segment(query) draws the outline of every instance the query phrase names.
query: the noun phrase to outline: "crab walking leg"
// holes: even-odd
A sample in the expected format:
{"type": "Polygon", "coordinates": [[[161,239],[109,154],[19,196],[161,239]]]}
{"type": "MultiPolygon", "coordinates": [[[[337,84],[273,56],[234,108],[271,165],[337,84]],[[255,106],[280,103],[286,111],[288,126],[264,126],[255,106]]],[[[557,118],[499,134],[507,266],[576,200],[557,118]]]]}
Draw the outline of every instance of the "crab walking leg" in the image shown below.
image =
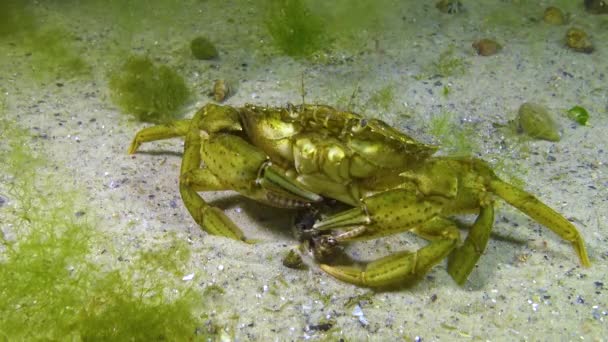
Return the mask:
{"type": "Polygon", "coordinates": [[[178,120],[170,123],[158,125],[142,129],[137,133],[130,146],[129,150],[129,154],[134,154],[142,143],[153,141],[185,136],[191,128],[195,127],[208,133],[213,133],[221,131],[230,132],[234,132],[242,130],[239,120],[239,113],[235,108],[213,104],[207,104],[197,111],[192,119],[178,120]]]}
{"type": "Polygon", "coordinates": [[[494,220],[494,208],[493,204],[480,208],[480,212],[475,222],[469,231],[468,235],[462,246],[458,247],[449,255],[448,262],[448,272],[459,285],[463,285],[479,259],[485,250],[489,239],[494,220]]]}
{"type": "Polygon", "coordinates": [[[144,128],[137,133],[132,142],[127,153],[132,154],[136,153],[141,144],[147,142],[185,136],[189,129],[191,120],[179,120],[171,123],[144,128]]]}
{"type": "MultiPolygon", "coordinates": [[[[244,234],[221,210],[206,203],[193,187],[191,187],[189,174],[200,168],[201,162],[201,137],[197,123],[194,118],[185,136],[185,143],[183,156],[180,173],[180,193],[187,209],[197,224],[210,234],[222,236],[238,240],[245,240],[244,234]]],[[[200,111],[195,117],[199,115],[200,111]]]]}
{"type": "Polygon", "coordinates": [[[541,224],[550,229],[565,240],[571,243],[579,258],[582,265],[588,268],[591,264],[583,240],[576,227],[560,214],[540,201],[532,195],[514,186],[504,182],[497,178],[490,180],[489,184],[491,191],[541,224]]]}
{"type": "Polygon", "coordinates": [[[452,222],[441,217],[441,203],[430,200],[420,200],[413,192],[403,189],[394,189],[363,199],[360,207],[345,211],[329,217],[316,223],[313,228],[321,231],[328,230],[332,231],[341,228],[341,232],[334,235],[338,241],[345,241],[375,238],[400,232],[411,231],[430,241],[428,245],[415,252],[402,252],[382,258],[361,267],[321,265],[322,269],[331,275],[341,280],[362,286],[375,287],[382,287],[401,284],[414,280],[428,271],[431,267],[439,262],[451,252],[459,240],[459,232],[452,222]]]}
{"type": "Polygon", "coordinates": [[[408,284],[418,279],[428,272],[432,267],[444,259],[454,248],[459,240],[459,231],[450,220],[439,217],[436,217],[411,230],[415,233],[430,241],[428,245],[414,252],[405,251],[396,253],[366,264],[361,267],[347,266],[333,266],[325,264],[320,265],[321,269],[340,280],[360,286],[373,287],[388,287],[408,284]]]}
{"type": "Polygon", "coordinates": [[[224,133],[216,133],[207,137],[203,140],[200,133],[199,122],[205,113],[198,112],[192,120],[190,129],[185,136],[185,144],[180,175],[180,192],[187,208],[196,222],[206,231],[211,234],[223,236],[239,240],[245,240],[242,232],[221,210],[206,203],[197,191],[234,190],[246,196],[275,206],[292,207],[298,207],[315,200],[321,200],[320,196],[297,188],[289,188],[285,182],[289,182],[288,177],[282,177],[278,168],[274,168],[267,161],[267,156],[257,148],[238,136],[224,133]],[[201,161],[205,162],[205,169],[200,169],[201,161]]]}

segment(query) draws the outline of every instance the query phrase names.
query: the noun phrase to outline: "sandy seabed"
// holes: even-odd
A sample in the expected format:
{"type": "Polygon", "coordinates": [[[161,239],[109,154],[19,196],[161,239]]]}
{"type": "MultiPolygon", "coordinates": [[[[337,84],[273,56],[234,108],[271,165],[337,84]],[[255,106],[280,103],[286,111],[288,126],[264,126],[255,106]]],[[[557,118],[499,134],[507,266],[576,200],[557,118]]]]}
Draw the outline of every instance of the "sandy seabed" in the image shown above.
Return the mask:
{"type": "MultiPolygon", "coordinates": [[[[448,340],[539,341],[605,340],[607,335],[608,237],[608,152],[608,92],[606,76],[608,72],[608,17],[590,15],[580,6],[573,6],[567,26],[552,26],[542,22],[542,6],[525,6],[516,2],[484,1],[485,5],[465,4],[465,13],[441,14],[433,5],[414,2],[397,5],[387,13],[381,30],[361,32],[359,46],[346,50],[332,49],[322,62],[280,56],[263,26],[253,20],[263,14],[247,1],[208,1],[191,4],[192,25],[154,46],[155,38],[143,33],[135,37],[133,51],[178,68],[193,90],[194,100],[186,116],[211,100],[208,94],[214,79],[232,80],[236,91],[225,103],[236,107],[248,103],[279,106],[301,102],[301,81],[303,76],[307,102],[347,107],[350,101],[355,111],[371,117],[377,117],[426,142],[440,142],[428,133],[434,119],[447,116],[455,127],[470,130],[476,156],[488,160],[505,179],[520,179],[528,190],[576,224],[585,239],[593,265],[582,269],[570,245],[505,203],[497,207],[494,231],[486,251],[464,287],[453,283],[443,262],[413,287],[391,292],[375,292],[337,281],[312,264],[308,270],[292,270],[281,265],[282,256],[297,243],[290,228],[290,212],[262,206],[231,193],[203,194],[206,199],[226,212],[248,236],[261,242],[251,245],[205,234],[192,220],[181,201],[177,183],[183,143],[175,139],[144,145],[136,156],[125,153],[136,131],[146,126],[122,114],[110,101],[106,72],[110,65],[97,41],[113,36],[112,25],[96,32],[82,21],[65,19],[87,49],[83,56],[93,69],[91,78],[30,80],[27,55],[10,43],[1,45],[0,87],[7,101],[7,117],[45,139],[39,139],[54,166],[45,171],[62,173],[64,181],[82,189],[95,211],[97,227],[112,236],[121,249],[136,249],[160,243],[171,236],[188,242],[193,253],[185,275],[197,290],[216,285],[225,290],[210,316],[238,340],[373,340],[444,341],[448,340]],[[561,141],[521,141],[517,135],[505,133],[509,122],[515,119],[519,105],[529,101],[547,105],[561,127],[561,141]],[[188,56],[188,40],[201,33],[215,41],[221,56],[214,61],[198,61],[188,56]],[[579,53],[564,47],[565,30],[574,25],[587,31],[598,48],[591,54],[579,53]],[[438,77],[434,66],[446,52],[463,62],[463,73],[438,77]],[[479,57],[470,45],[479,38],[494,38],[504,46],[495,56],[479,57]],[[564,115],[567,109],[579,104],[587,109],[591,117],[587,126],[581,126],[564,115]],[[522,18],[515,27],[495,18],[500,11],[512,11],[522,18]],[[392,95],[388,104],[382,107],[372,97],[388,87],[392,95]]],[[[348,252],[358,258],[372,259],[393,251],[416,248],[421,242],[405,234],[348,246],[348,252]]]]}

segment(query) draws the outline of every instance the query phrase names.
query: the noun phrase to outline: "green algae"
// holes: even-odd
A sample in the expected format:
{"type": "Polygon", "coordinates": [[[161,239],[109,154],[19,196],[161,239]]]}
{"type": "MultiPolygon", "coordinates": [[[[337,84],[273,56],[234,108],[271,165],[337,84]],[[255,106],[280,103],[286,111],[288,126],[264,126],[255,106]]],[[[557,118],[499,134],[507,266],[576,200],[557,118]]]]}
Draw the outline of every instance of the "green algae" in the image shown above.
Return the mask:
{"type": "Polygon", "coordinates": [[[23,48],[30,54],[29,59],[34,78],[41,79],[47,79],[56,78],[67,79],[90,74],[91,68],[88,64],[81,56],[82,51],[76,46],[74,36],[60,26],[52,26],[29,32],[25,35],[23,48]]]}
{"type": "Polygon", "coordinates": [[[413,77],[418,80],[427,79],[435,77],[452,77],[464,75],[468,70],[469,64],[463,57],[455,56],[455,47],[451,46],[438,55],[437,59],[424,66],[422,72],[413,77]]]}
{"type": "Polygon", "coordinates": [[[193,39],[190,44],[190,48],[193,56],[197,59],[202,60],[207,60],[216,58],[218,56],[218,52],[214,44],[205,37],[200,36],[193,39]]]}
{"type": "Polygon", "coordinates": [[[289,56],[298,57],[307,56],[323,47],[327,39],[324,32],[324,25],[321,16],[315,14],[310,11],[303,0],[268,0],[267,4],[265,25],[271,36],[275,45],[284,53],[289,56]]]}
{"type": "Polygon", "coordinates": [[[587,123],[589,119],[589,114],[587,110],[583,107],[581,106],[574,106],[567,111],[568,117],[572,120],[580,124],[581,125],[587,125],[587,123]]]}
{"type": "Polygon", "coordinates": [[[294,57],[310,57],[314,61],[324,64],[340,63],[341,58],[335,52],[357,53],[364,49],[369,49],[369,42],[377,41],[379,37],[383,35],[387,26],[400,21],[394,10],[396,4],[391,0],[366,1],[362,0],[342,0],[332,1],[310,0],[266,0],[260,2],[263,14],[263,24],[272,38],[272,43],[284,54],[294,57]]]}
{"type": "Polygon", "coordinates": [[[429,133],[437,138],[440,142],[442,146],[450,155],[457,156],[470,156],[477,147],[472,139],[475,131],[473,127],[466,127],[454,121],[454,114],[449,112],[444,112],[433,117],[430,122],[429,127],[429,133]]]}
{"type": "Polygon", "coordinates": [[[394,102],[395,97],[394,90],[394,85],[387,85],[372,93],[371,98],[370,96],[369,102],[377,107],[378,107],[385,111],[389,111],[391,107],[394,102]]]}
{"type": "Polygon", "coordinates": [[[166,123],[176,119],[181,115],[179,111],[188,100],[190,92],[183,78],[173,69],[165,65],[155,65],[150,58],[142,56],[130,56],[120,67],[110,73],[109,80],[109,86],[112,100],[125,113],[130,114],[140,121],[156,123],[166,123]]]}
{"type": "Polygon", "coordinates": [[[189,250],[184,243],[173,241],[166,246],[132,254],[129,266],[101,260],[117,260],[107,248],[111,240],[103,235],[92,222],[95,215],[85,205],[84,197],[75,191],[57,187],[64,183],[54,175],[43,176],[47,162],[29,146],[36,143],[31,135],[6,119],[0,119],[0,159],[4,161],[0,166],[0,194],[8,200],[0,209],[0,304],[0,340],[142,341],[161,340],[211,340],[218,331],[206,329],[201,310],[202,296],[180,280],[167,275],[180,274],[181,267],[189,258],[189,250]]]}
{"type": "Polygon", "coordinates": [[[29,65],[28,71],[31,77],[38,80],[45,80],[53,78],[69,79],[78,76],[90,74],[90,66],[82,57],[82,50],[77,46],[75,36],[58,23],[48,24],[42,19],[37,17],[29,1],[16,1],[8,0],[0,2],[0,42],[6,41],[17,49],[29,65]]]}
{"type": "Polygon", "coordinates": [[[26,30],[30,30],[34,23],[35,19],[30,7],[27,1],[19,0],[4,0],[0,2],[0,37],[14,34],[26,30]]]}

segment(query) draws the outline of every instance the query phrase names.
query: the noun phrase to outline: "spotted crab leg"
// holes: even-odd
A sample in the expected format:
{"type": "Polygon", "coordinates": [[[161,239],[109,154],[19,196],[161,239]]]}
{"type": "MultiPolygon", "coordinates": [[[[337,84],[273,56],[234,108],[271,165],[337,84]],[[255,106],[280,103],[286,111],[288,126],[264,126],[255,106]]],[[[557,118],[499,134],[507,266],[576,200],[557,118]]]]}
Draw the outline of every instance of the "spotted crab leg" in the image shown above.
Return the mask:
{"type": "Polygon", "coordinates": [[[460,234],[453,222],[440,216],[441,208],[431,201],[420,201],[413,192],[401,189],[397,189],[378,194],[364,199],[360,207],[345,211],[329,217],[315,224],[314,228],[321,231],[342,229],[344,231],[334,236],[339,241],[345,241],[374,238],[403,231],[411,231],[428,240],[429,244],[415,252],[405,251],[394,254],[360,266],[337,266],[325,264],[320,265],[321,269],[340,280],[361,286],[372,287],[388,287],[407,284],[423,276],[428,270],[446,257],[457,245],[460,234]]]}
{"type": "Polygon", "coordinates": [[[543,203],[531,194],[514,186],[504,182],[495,177],[494,179],[490,180],[489,185],[490,190],[510,204],[520,210],[533,219],[551,230],[563,239],[571,243],[572,246],[577,254],[582,265],[588,268],[591,264],[585,246],[584,241],[576,227],[560,214],[543,203]]]}
{"type": "Polygon", "coordinates": [[[128,152],[130,154],[136,153],[141,144],[147,142],[185,136],[190,126],[190,120],[179,120],[171,123],[153,126],[142,129],[137,133],[130,146],[128,152]]]}
{"type": "Polygon", "coordinates": [[[300,188],[290,178],[285,175],[285,171],[269,162],[267,155],[233,132],[241,130],[238,124],[238,114],[234,108],[214,105],[207,105],[197,112],[191,120],[182,120],[172,124],[154,126],[142,130],[136,136],[128,152],[134,153],[142,142],[184,136],[184,150],[180,172],[180,193],[187,209],[195,221],[208,233],[238,240],[246,240],[242,232],[220,209],[210,205],[197,193],[201,191],[234,190],[248,197],[278,207],[297,208],[322,199],[319,195],[300,188]],[[201,163],[204,159],[205,166],[201,169],[201,163]]]}
{"type": "Polygon", "coordinates": [[[415,251],[402,251],[359,266],[334,266],[326,264],[320,264],[321,269],[340,280],[360,286],[371,287],[375,288],[400,286],[410,284],[425,275],[435,265],[443,260],[456,246],[459,239],[459,232],[455,225],[449,220],[438,217],[419,226],[411,231],[430,241],[427,245],[415,251]]]}
{"type": "MultiPolygon", "coordinates": [[[[523,212],[539,223],[550,229],[566,241],[570,242],[578,256],[582,265],[588,267],[590,263],[583,240],[576,227],[555,211],[530,194],[491,175],[487,182],[489,190],[507,202],[523,212]]],[[[494,220],[493,205],[490,203],[480,208],[480,212],[463,245],[453,251],[450,255],[448,261],[448,272],[457,283],[463,285],[480,257],[483,253],[488,242],[494,220]]]]}
{"type": "Polygon", "coordinates": [[[494,206],[491,204],[480,208],[478,217],[469,231],[467,237],[462,245],[454,250],[450,255],[448,259],[448,272],[459,285],[463,285],[479,259],[485,250],[490,236],[494,220],[494,206]]]}

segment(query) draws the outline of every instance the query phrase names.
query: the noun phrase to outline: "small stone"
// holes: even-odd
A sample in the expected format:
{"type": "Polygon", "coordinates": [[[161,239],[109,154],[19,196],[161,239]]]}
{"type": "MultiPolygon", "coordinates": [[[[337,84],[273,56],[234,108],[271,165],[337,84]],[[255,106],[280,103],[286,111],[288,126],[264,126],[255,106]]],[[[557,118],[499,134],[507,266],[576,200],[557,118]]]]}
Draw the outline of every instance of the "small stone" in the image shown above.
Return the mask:
{"type": "Polygon", "coordinates": [[[218,56],[218,52],[215,46],[205,37],[199,36],[191,41],[190,47],[193,55],[196,59],[203,60],[207,60],[216,58],[218,56]]]}
{"type": "Polygon", "coordinates": [[[503,47],[495,41],[490,39],[481,39],[474,42],[472,46],[476,51],[478,55],[485,56],[490,56],[495,54],[499,52],[503,47]]]}
{"type": "Polygon", "coordinates": [[[546,8],[543,17],[543,21],[548,24],[553,25],[563,25],[566,21],[565,15],[564,14],[559,8],[552,6],[546,8]]]}
{"type": "Polygon", "coordinates": [[[354,308],[352,312],[352,315],[358,318],[359,321],[362,326],[366,326],[370,324],[369,323],[365,317],[365,316],[361,307],[360,307],[358,303],[354,308]]]}
{"type": "Polygon", "coordinates": [[[608,14],[608,2],[605,1],[607,0],[585,0],[584,2],[585,8],[589,13],[596,14],[608,14]]]}
{"type": "Polygon", "coordinates": [[[577,52],[590,53],[594,52],[594,48],[587,34],[582,29],[576,28],[570,28],[566,34],[566,45],[570,48],[577,52]]]}
{"type": "Polygon", "coordinates": [[[558,127],[546,107],[539,104],[531,103],[528,102],[521,105],[518,112],[519,125],[522,131],[532,138],[541,139],[555,142],[560,140],[560,136],[558,131],[558,127]]]}

